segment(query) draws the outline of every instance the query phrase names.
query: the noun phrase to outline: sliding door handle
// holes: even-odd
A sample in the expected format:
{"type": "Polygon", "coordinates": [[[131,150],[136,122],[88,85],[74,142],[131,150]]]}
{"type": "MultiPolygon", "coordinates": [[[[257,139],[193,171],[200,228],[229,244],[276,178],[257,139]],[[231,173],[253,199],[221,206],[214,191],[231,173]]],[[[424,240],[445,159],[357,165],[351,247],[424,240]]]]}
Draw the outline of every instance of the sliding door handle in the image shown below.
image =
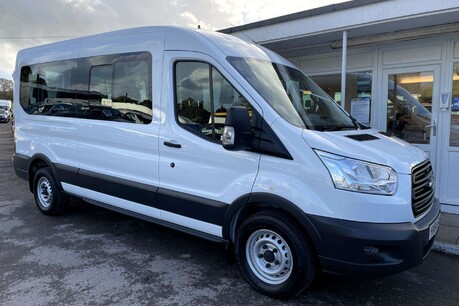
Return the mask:
{"type": "Polygon", "coordinates": [[[181,144],[171,141],[164,141],[163,145],[164,144],[166,146],[174,148],[180,148],[182,147],[181,144]]]}

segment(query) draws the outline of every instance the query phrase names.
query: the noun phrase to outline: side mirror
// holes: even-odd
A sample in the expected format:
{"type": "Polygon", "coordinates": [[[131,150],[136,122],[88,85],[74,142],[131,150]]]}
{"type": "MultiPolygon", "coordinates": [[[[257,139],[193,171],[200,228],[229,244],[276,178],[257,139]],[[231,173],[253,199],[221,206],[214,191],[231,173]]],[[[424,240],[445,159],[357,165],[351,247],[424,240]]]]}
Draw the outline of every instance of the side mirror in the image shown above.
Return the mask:
{"type": "Polygon", "coordinates": [[[226,119],[224,130],[221,139],[224,148],[228,150],[242,150],[249,147],[252,142],[253,138],[252,128],[249,113],[246,107],[240,106],[234,106],[229,109],[226,119]]]}

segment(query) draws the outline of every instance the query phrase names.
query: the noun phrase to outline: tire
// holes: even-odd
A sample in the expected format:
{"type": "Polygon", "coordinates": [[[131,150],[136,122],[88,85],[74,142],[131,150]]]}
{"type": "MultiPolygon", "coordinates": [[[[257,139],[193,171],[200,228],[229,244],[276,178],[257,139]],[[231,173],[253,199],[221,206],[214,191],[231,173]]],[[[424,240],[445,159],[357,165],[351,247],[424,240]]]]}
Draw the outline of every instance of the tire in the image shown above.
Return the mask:
{"type": "Polygon", "coordinates": [[[235,248],[236,258],[242,274],[248,283],[257,291],[274,298],[287,298],[298,294],[305,290],[313,281],[317,273],[317,260],[308,238],[304,236],[294,221],[284,215],[265,212],[248,217],[240,226],[236,234],[235,248]]]}
{"type": "Polygon", "coordinates": [[[43,214],[48,215],[58,215],[63,213],[65,209],[67,200],[68,197],[63,193],[58,184],[56,180],[52,174],[49,168],[42,168],[37,171],[34,178],[33,191],[36,204],[39,209],[43,214]]]}

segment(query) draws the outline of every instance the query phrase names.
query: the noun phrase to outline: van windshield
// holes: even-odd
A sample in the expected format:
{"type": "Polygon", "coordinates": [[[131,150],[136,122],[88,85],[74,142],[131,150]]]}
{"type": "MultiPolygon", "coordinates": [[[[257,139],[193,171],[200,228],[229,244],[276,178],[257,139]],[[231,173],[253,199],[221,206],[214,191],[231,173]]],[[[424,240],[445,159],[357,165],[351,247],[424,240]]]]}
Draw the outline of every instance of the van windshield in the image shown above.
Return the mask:
{"type": "Polygon", "coordinates": [[[257,59],[234,57],[228,57],[229,62],[274,109],[283,118],[290,123],[296,126],[313,130],[324,131],[334,131],[350,129],[359,129],[359,124],[351,117],[316,84],[302,72],[291,67],[267,61],[257,59]]]}

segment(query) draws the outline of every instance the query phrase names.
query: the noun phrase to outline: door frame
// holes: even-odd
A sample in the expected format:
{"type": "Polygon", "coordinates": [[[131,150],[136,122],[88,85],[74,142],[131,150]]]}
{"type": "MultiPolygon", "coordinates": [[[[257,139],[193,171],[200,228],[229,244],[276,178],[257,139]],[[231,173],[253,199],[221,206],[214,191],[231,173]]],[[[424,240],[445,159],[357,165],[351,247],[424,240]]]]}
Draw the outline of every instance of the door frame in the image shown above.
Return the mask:
{"type": "MultiPolygon", "coordinates": [[[[432,104],[431,119],[431,124],[433,124],[433,120],[436,120],[436,126],[435,137],[434,134],[434,129],[430,127],[430,144],[412,144],[415,146],[423,150],[428,152],[431,163],[435,173],[437,172],[437,166],[442,165],[437,163],[439,147],[441,137],[445,137],[444,132],[441,128],[443,126],[439,124],[440,101],[441,75],[441,64],[436,64],[432,65],[405,66],[394,68],[382,68],[382,76],[381,99],[378,122],[381,122],[381,128],[385,131],[387,131],[387,121],[388,79],[389,75],[422,72],[433,72],[432,104]]],[[[439,178],[437,175],[436,184],[437,188],[439,183],[439,178]]]]}
{"type": "MultiPolygon", "coordinates": [[[[440,188],[438,188],[438,196],[442,205],[442,211],[457,214],[459,214],[459,197],[452,197],[448,196],[448,185],[451,178],[448,171],[452,171],[450,165],[450,152],[459,153],[459,147],[450,147],[450,134],[453,92],[453,75],[454,65],[459,62],[459,58],[454,58],[452,54],[448,54],[444,57],[448,59],[447,60],[442,68],[444,68],[443,92],[448,94],[448,108],[440,112],[440,119],[442,123],[443,142],[438,154],[439,172],[443,174],[439,177],[440,181],[440,188]]],[[[452,42],[448,42],[446,49],[452,51],[456,43],[452,42]]]]}

